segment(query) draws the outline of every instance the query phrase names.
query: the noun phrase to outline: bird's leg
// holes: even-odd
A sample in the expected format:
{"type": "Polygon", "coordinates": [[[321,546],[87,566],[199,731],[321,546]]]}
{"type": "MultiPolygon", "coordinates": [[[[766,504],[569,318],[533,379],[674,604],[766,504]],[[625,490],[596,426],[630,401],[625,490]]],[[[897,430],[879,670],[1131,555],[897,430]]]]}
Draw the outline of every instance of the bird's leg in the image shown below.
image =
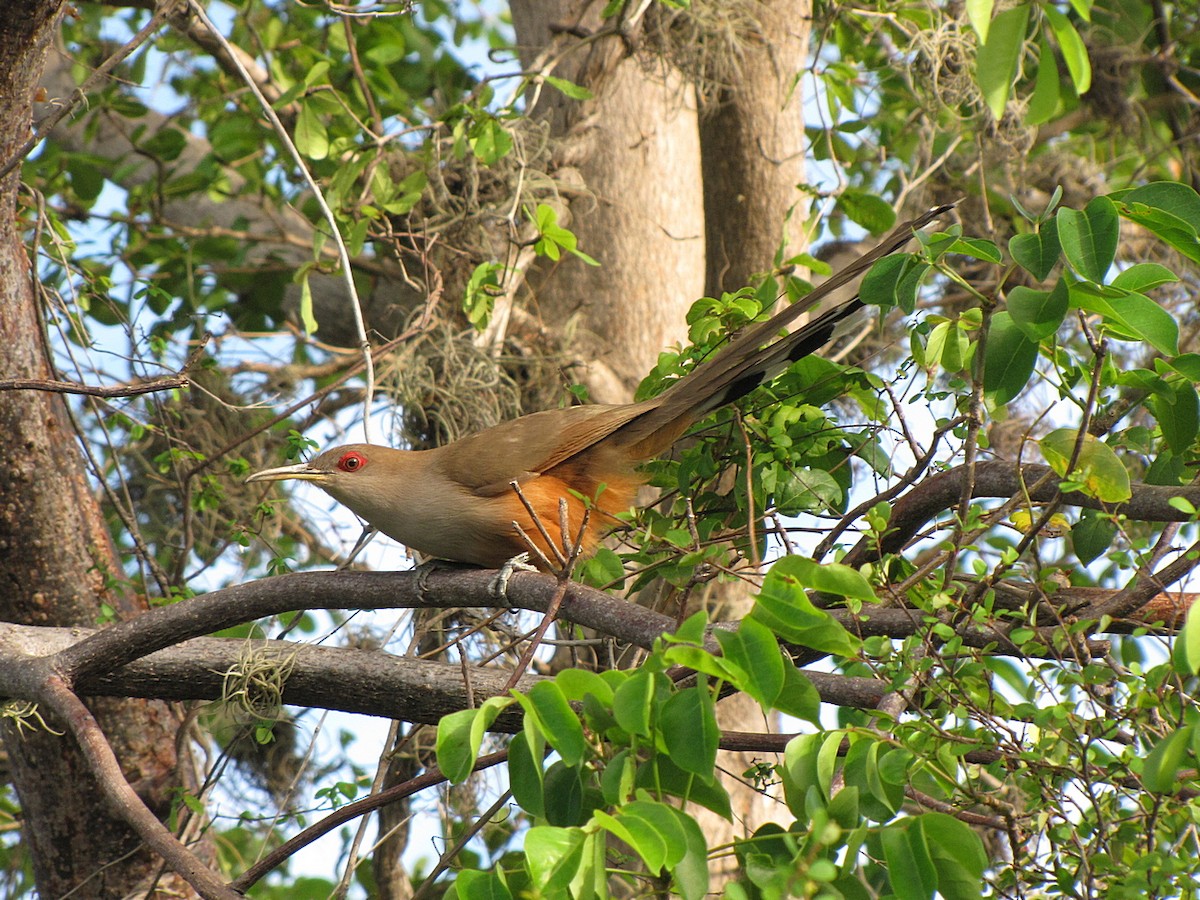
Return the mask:
{"type": "Polygon", "coordinates": [[[493,599],[502,600],[507,604],[507,587],[512,575],[518,571],[537,572],[537,567],[529,563],[530,557],[530,552],[522,552],[509,559],[501,566],[496,575],[489,584],[488,593],[493,599]]]}
{"type": "Polygon", "coordinates": [[[342,571],[349,568],[357,556],[378,533],[377,529],[367,523],[363,528],[362,532],[345,560],[337,567],[336,571],[342,571]]]}

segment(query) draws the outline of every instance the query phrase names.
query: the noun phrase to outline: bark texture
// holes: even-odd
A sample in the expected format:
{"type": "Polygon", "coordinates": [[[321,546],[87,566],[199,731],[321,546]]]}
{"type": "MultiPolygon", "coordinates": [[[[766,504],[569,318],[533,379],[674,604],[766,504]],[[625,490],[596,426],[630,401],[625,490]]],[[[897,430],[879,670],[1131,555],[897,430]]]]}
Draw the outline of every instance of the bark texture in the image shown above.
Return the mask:
{"type": "MultiPolygon", "coordinates": [[[[11,622],[41,625],[95,625],[104,602],[124,618],[143,608],[131,593],[114,586],[122,574],[103,520],[87,479],[66,406],[60,396],[32,391],[0,391],[0,547],[0,617],[11,622]]],[[[110,816],[73,740],[38,729],[20,731],[6,718],[3,733],[12,779],[20,799],[26,844],[31,854],[39,892],[44,897],[60,897],[72,890],[89,897],[121,897],[154,879],[159,863],[139,848],[139,841],[125,825],[110,816]]],[[[34,273],[24,243],[17,167],[0,185],[0,346],[4,347],[5,374],[17,378],[51,378],[34,273]]],[[[31,102],[62,7],[56,0],[14,0],[0,6],[0,160],[7,160],[27,137],[31,126],[31,102]]],[[[166,703],[104,700],[92,706],[123,764],[130,781],[156,813],[167,815],[178,779],[175,743],[179,719],[166,703]]],[[[159,881],[160,888],[187,897],[186,886],[167,876],[159,881]]]]}

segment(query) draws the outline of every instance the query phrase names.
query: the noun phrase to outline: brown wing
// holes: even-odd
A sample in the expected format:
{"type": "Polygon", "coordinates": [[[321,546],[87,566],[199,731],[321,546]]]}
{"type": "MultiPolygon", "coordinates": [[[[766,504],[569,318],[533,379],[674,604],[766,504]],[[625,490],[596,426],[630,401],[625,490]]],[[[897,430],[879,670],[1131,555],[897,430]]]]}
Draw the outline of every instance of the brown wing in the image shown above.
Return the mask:
{"type": "Polygon", "coordinates": [[[494,496],[509,491],[511,482],[523,482],[548,471],[591,447],[645,411],[647,403],[622,405],[592,405],[534,413],[498,425],[430,452],[436,455],[436,464],[445,471],[452,473],[455,480],[481,496],[494,496]]]}

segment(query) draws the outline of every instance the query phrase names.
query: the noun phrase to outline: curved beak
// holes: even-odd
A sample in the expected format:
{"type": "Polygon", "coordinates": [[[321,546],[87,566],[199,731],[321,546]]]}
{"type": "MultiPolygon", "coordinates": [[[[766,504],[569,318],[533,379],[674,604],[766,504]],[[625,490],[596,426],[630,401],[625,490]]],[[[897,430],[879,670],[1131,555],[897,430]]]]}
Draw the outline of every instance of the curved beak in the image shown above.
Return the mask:
{"type": "Polygon", "coordinates": [[[300,464],[268,469],[257,472],[247,477],[245,483],[262,481],[301,480],[318,482],[326,480],[329,473],[312,465],[312,463],[302,463],[300,464]]]}

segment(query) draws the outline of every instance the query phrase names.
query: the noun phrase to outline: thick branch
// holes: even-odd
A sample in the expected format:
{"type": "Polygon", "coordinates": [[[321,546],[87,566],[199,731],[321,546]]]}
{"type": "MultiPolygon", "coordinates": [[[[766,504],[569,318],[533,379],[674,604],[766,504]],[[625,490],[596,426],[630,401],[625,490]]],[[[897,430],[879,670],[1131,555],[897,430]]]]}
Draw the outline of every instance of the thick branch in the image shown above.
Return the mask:
{"type": "MultiPolygon", "coordinates": [[[[289,611],[315,609],[385,609],[489,607],[492,603],[488,589],[493,572],[446,568],[420,580],[411,572],[348,572],[302,573],[274,577],[232,587],[151,611],[98,632],[61,651],[55,664],[74,681],[108,672],[170,646],[232,626],[289,611]]],[[[648,649],[660,635],[674,629],[675,619],[578,584],[569,584],[562,605],[560,618],[648,649]]],[[[831,610],[830,614],[856,633],[904,637],[928,627],[921,612],[901,609],[872,609],[856,614],[848,610],[831,610]]],[[[510,605],[544,614],[559,587],[552,577],[520,572],[511,579],[508,592],[510,605]]],[[[983,647],[1004,640],[995,630],[964,626],[958,630],[969,646],[983,647]]],[[[7,674],[0,671],[0,692],[7,682],[7,674]]]]}
{"type": "MultiPolygon", "coordinates": [[[[471,706],[468,692],[478,700],[502,693],[509,674],[508,669],[461,666],[394,655],[383,651],[308,645],[279,640],[248,641],[243,639],[199,638],[157,652],[111,672],[89,674],[76,682],[76,691],[83,696],[121,696],[183,701],[219,700],[225,691],[226,673],[241,667],[251,658],[257,663],[275,660],[289,669],[281,701],[288,705],[329,709],[434,725],[444,714],[471,706]]],[[[24,657],[40,657],[59,652],[96,632],[91,629],[34,627],[0,623],[0,680],[12,696],[30,697],[29,676],[16,674],[35,667],[20,664],[24,657]]],[[[520,727],[519,711],[499,717],[497,730],[510,731],[520,727]]],[[[516,687],[528,691],[540,676],[525,676],[516,687]]]]}
{"type": "MultiPolygon", "coordinates": [[[[1058,499],[1065,505],[1106,511],[1140,521],[1157,522],[1179,522],[1188,520],[1189,515],[1170,505],[1170,498],[1183,497],[1200,507],[1200,486],[1164,486],[1133,482],[1131,500],[1121,504],[1107,504],[1080,492],[1059,493],[1059,480],[1048,466],[1037,464],[1018,465],[1007,461],[979,462],[974,468],[971,498],[1008,498],[1028,490],[1030,501],[1043,502],[1058,499]],[[1044,479],[1040,488],[1032,489],[1044,479]]],[[[965,467],[958,467],[926,479],[894,503],[888,531],[880,542],[865,537],[842,559],[845,564],[856,567],[885,555],[898,552],[934,517],[956,505],[969,475],[965,467]]]]}
{"type": "MultiPolygon", "coordinates": [[[[283,702],[432,724],[446,713],[470,705],[461,668],[394,656],[385,652],[310,646],[281,641],[248,642],[196,637],[231,625],[295,609],[332,608],[442,608],[478,606],[491,574],[480,570],[449,570],[431,574],[423,594],[411,573],[310,573],[277,577],[224,590],[159,609],[101,631],[0,625],[0,695],[33,699],[45,674],[32,661],[53,662],[81,694],[149,697],[180,700],[212,700],[222,696],[225,672],[244,662],[250,652],[287,658],[293,667],[283,702]]],[[[645,648],[674,625],[674,619],[579,585],[569,586],[562,617],[645,648]]],[[[904,637],[931,627],[921,611],[875,607],[858,614],[841,608],[829,613],[851,631],[862,636],[904,637]]],[[[806,672],[825,702],[847,706],[872,707],[884,689],[873,681],[806,672]]],[[[542,612],[557,588],[550,577],[521,573],[510,583],[510,603],[542,612]]],[[[963,622],[956,629],[966,645],[1003,654],[1022,654],[1006,639],[1002,628],[984,628],[963,622]]],[[[1069,615],[1078,615],[1077,607],[1111,605],[1119,591],[1067,588],[1048,599],[1069,615]]],[[[508,671],[500,668],[476,668],[469,671],[470,693],[477,698],[503,693],[508,671]]],[[[1005,582],[1004,593],[1017,601],[1034,596],[1032,587],[1005,582]]],[[[1156,610],[1177,609],[1191,599],[1162,595],[1154,600],[1156,610]]],[[[1087,650],[1101,657],[1108,647],[1104,641],[1091,641],[1087,650]]],[[[800,647],[797,661],[802,665],[821,656],[800,647]]],[[[1053,648],[1052,629],[1046,628],[1045,644],[1053,648]]],[[[515,727],[516,717],[499,727],[515,727]]]]}

